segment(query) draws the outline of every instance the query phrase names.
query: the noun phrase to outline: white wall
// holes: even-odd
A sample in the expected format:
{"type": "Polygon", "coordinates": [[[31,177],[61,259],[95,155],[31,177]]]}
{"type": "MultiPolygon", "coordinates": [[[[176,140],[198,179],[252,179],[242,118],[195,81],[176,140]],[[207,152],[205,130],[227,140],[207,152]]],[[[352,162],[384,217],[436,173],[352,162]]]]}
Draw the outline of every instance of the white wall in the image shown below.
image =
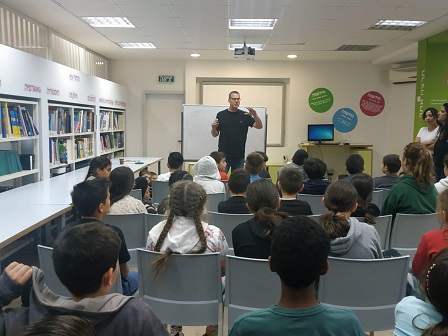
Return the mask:
{"type": "MultiPolygon", "coordinates": [[[[128,155],[142,155],[141,137],[142,101],[142,93],[149,90],[160,91],[185,91],[185,103],[190,104],[199,104],[199,85],[196,78],[222,79],[238,81],[238,79],[290,79],[286,91],[286,114],[285,147],[268,147],[267,152],[271,162],[282,162],[285,154],[291,157],[300,142],[306,140],[308,123],[331,123],[333,114],[338,108],[349,107],[358,114],[358,125],[352,133],[336,133],[336,140],[346,140],[352,143],[372,144],[374,151],[374,166],[373,175],[379,175],[382,157],[388,153],[395,152],[400,154],[405,144],[412,141],[413,113],[413,104],[415,92],[415,84],[396,86],[391,85],[388,80],[388,66],[373,66],[367,62],[315,62],[287,61],[283,62],[233,61],[224,62],[195,60],[186,62],[162,61],[155,62],[133,61],[112,61],[112,80],[129,87],[127,147],[128,155]],[[384,96],[386,104],[384,111],[377,117],[368,117],[359,110],[359,100],[364,93],[372,90],[380,92],[384,96]],[[334,95],[334,104],[329,112],[320,114],[312,111],[308,104],[308,97],[311,91],[319,87],[327,87],[334,95]],[[176,84],[157,84],[158,74],[172,74],[176,76],[176,84]]],[[[227,104],[227,97],[223,97],[221,101],[215,101],[216,105],[227,104]]]]}

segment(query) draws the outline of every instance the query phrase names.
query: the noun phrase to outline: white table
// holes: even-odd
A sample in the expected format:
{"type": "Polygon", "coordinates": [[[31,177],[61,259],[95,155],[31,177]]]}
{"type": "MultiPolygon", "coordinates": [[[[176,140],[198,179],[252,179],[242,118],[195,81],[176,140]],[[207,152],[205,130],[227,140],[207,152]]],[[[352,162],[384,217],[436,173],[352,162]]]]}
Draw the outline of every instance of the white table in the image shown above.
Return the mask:
{"type": "MultiPolygon", "coordinates": [[[[15,241],[19,238],[38,228],[52,220],[62,216],[72,208],[70,195],[74,185],[83,181],[86,177],[87,167],[68,173],[0,193],[0,249],[15,241]]],[[[159,165],[162,158],[148,157],[133,157],[124,159],[143,162],[142,164],[138,164],[128,161],[124,165],[129,167],[135,173],[155,163],[159,165]]],[[[115,168],[121,166],[118,159],[112,159],[112,167],[115,168]]],[[[0,251],[0,256],[6,255],[0,251]]]]}

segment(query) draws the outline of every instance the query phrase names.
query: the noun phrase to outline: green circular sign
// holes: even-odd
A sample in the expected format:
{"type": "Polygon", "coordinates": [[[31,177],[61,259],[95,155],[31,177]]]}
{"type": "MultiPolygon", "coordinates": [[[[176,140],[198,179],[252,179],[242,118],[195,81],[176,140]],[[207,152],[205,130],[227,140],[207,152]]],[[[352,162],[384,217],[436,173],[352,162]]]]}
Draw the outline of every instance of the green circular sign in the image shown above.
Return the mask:
{"type": "Polygon", "coordinates": [[[334,101],[333,94],[328,89],[324,88],[317,88],[310,93],[309,98],[309,105],[312,110],[319,113],[323,113],[328,111],[332,106],[334,101]]]}

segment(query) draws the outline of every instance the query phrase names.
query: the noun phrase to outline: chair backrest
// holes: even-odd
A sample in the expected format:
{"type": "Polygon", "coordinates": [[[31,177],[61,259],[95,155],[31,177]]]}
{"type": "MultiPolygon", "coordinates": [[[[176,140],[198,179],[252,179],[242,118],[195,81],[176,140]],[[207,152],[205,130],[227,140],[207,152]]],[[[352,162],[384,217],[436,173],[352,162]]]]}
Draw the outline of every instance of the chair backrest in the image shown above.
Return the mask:
{"type": "Polygon", "coordinates": [[[372,200],[371,202],[376,205],[380,208],[381,204],[381,200],[383,192],[380,190],[375,189],[372,193],[372,200]]]}
{"type": "Polygon", "coordinates": [[[381,209],[382,209],[383,205],[388,194],[390,190],[391,189],[383,188],[378,188],[374,190],[378,190],[382,192],[381,195],[380,202],[379,204],[375,204],[381,209]]]}
{"type": "Polygon", "coordinates": [[[232,214],[222,213],[207,211],[207,223],[211,225],[217,226],[223,232],[226,239],[229,247],[233,248],[232,232],[235,227],[240,224],[247,221],[252,218],[253,218],[253,214],[232,214]]]}
{"type": "Polygon", "coordinates": [[[220,262],[219,253],[201,254],[171,254],[167,260],[165,270],[161,273],[159,278],[155,277],[155,272],[152,267],[153,262],[163,254],[138,248],[139,278],[139,297],[149,304],[164,324],[193,326],[214,325],[218,324],[220,307],[222,300],[222,292],[220,262]]]}
{"type": "Polygon", "coordinates": [[[297,198],[300,200],[305,201],[309,203],[311,207],[311,209],[314,215],[321,214],[327,212],[327,208],[326,210],[322,203],[322,199],[323,195],[318,195],[302,194],[298,194],[297,198]]]}
{"type": "Polygon", "coordinates": [[[146,213],[139,213],[137,214],[131,214],[109,215],[104,216],[102,220],[103,222],[120,228],[123,233],[128,249],[133,249],[141,247],[145,247],[147,234],[146,227],[146,213]]]}
{"type": "Polygon", "coordinates": [[[131,214],[109,215],[104,216],[103,222],[120,228],[123,233],[128,250],[131,257],[130,261],[128,261],[128,266],[137,267],[137,260],[136,249],[142,247],[146,247],[146,239],[148,235],[148,231],[146,231],[146,213],[140,213],[138,214],[131,214]]]}
{"type": "Polygon", "coordinates": [[[277,303],[280,297],[281,287],[280,279],[276,273],[271,272],[267,260],[263,259],[254,259],[238,257],[227,255],[226,260],[225,306],[228,307],[228,327],[231,328],[236,318],[241,315],[247,312],[268,307],[277,303]]]}
{"type": "Polygon", "coordinates": [[[141,201],[142,201],[142,194],[141,189],[133,189],[132,191],[131,189],[130,196],[131,196],[141,201]]]}
{"type": "Polygon", "coordinates": [[[145,240],[148,236],[149,231],[156,225],[166,219],[166,216],[161,214],[145,214],[146,218],[145,238],[145,240]]]}
{"type": "Polygon", "coordinates": [[[170,194],[169,184],[168,181],[162,181],[152,180],[152,202],[157,204],[161,202],[161,200],[162,200],[170,194]]]}
{"type": "MultiPolygon", "coordinates": [[[[391,232],[392,222],[392,215],[386,215],[384,216],[374,217],[375,223],[370,225],[374,226],[377,231],[380,238],[380,241],[382,250],[390,249],[389,248],[389,240],[391,232]]],[[[362,217],[356,217],[360,222],[364,222],[366,218],[362,217]]]]}
{"type": "Polygon", "coordinates": [[[320,277],[318,295],[318,299],[326,305],[346,309],[353,311],[360,321],[364,331],[377,331],[393,329],[395,322],[394,311],[396,304],[405,296],[409,259],[408,255],[403,257],[382,259],[347,259],[328,257],[330,266],[326,275],[320,277]]]}
{"type": "Polygon", "coordinates": [[[218,205],[220,202],[225,200],[225,193],[216,193],[214,194],[207,194],[207,200],[205,205],[207,210],[208,211],[218,212],[218,205]]]}
{"type": "Polygon", "coordinates": [[[307,217],[311,218],[312,219],[318,224],[320,225],[320,218],[321,214],[316,214],[314,215],[308,215],[307,217]]]}
{"type": "Polygon", "coordinates": [[[416,254],[412,252],[417,248],[424,233],[442,228],[442,224],[439,220],[437,213],[427,214],[402,214],[398,213],[395,218],[392,228],[390,243],[390,248],[395,249],[402,254],[405,253],[416,254]]]}
{"type": "MultiPolygon", "coordinates": [[[[53,263],[52,256],[53,248],[45,246],[39,245],[38,246],[39,263],[40,267],[39,268],[44,272],[45,276],[45,282],[49,289],[55,293],[62,296],[71,297],[71,295],[67,288],[61,283],[55,271],[53,263]]],[[[113,288],[111,292],[123,294],[122,293],[121,276],[118,268],[118,275],[115,283],[113,288]]]]}

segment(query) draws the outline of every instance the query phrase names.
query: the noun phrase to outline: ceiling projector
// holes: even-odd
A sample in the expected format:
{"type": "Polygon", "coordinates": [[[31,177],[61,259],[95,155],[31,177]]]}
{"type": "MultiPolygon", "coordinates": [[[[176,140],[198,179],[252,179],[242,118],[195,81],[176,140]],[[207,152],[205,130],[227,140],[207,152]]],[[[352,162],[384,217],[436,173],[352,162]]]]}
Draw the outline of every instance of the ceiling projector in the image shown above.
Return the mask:
{"type": "Polygon", "coordinates": [[[244,44],[245,45],[241,48],[235,48],[234,53],[234,59],[241,60],[254,60],[255,58],[255,48],[253,48],[249,47],[244,44]]]}

